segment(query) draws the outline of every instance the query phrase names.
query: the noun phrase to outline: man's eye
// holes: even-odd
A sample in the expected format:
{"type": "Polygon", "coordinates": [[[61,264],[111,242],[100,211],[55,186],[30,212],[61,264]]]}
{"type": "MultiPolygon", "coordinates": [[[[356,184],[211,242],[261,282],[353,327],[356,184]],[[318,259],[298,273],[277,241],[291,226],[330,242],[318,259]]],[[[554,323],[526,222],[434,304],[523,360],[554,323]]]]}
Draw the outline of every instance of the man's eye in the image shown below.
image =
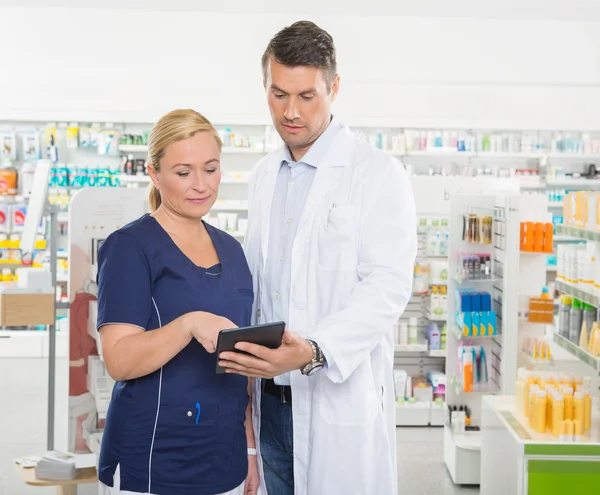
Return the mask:
{"type": "Polygon", "coordinates": [[[313,95],[304,95],[303,94],[302,99],[307,101],[313,99],[313,95]]]}

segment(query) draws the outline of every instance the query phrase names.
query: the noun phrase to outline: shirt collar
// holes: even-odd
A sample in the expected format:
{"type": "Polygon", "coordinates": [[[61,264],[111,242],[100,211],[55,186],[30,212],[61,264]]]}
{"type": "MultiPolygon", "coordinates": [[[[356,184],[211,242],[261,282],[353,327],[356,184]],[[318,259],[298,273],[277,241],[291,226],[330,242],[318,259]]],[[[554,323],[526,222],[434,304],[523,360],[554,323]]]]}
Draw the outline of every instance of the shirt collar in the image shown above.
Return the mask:
{"type": "MultiPolygon", "coordinates": [[[[326,129],[313,144],[304,156],[298,163],[303,163],[316,168],[322,161],[325,157],[338,132],[342,129],[342,125],[336,118],[332,116],[329,124],[326,129]]],[[[292,157],[287,144],[284,148],[284,157],[282,164],[296,163],[292,157]]]]}

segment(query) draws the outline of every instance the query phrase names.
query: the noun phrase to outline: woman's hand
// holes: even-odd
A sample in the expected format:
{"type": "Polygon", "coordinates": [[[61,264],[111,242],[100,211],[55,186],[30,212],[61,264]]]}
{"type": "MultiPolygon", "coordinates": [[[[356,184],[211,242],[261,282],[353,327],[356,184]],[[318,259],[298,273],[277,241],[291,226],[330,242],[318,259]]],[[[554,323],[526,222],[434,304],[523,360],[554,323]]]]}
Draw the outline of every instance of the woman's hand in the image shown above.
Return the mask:
{"type": "Polygon", "coordinates": [[[186,328],[191,338],[195,338],[210,354],[215,352],[219,333],[225,329],[237,328],[237,326],[228,319],[211,313],[203,312],[194,312],[186,315],[186,328]]]}
{"type": "Polygon", "coordinates": [[[259,482],[258,468],[257,459],[255,455],[248,455],[248,473],[245,481],[245,485],[243,495],[256,495],[258,490],[259,482]]]}

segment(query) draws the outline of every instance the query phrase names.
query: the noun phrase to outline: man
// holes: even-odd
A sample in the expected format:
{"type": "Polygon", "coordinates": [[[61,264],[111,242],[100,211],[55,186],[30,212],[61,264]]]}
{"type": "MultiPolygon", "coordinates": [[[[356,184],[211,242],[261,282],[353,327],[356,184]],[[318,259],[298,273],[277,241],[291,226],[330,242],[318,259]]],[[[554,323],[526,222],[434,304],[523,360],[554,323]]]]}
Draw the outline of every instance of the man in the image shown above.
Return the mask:
{"type": "Polygon", "coordinates": [[[271,495],[391,495],[397,493],[395,417],[393,374],[393,325],[401,315],[411,295],[413,268],[416,251],[416,225],[413,197],[408,177],[400,162],[356,138],[348,128],[333,118],[331,108],[340,88],[333,37],[311,22],[301,21],[283,29],[270,41],[262,59],[264,83],[273,123],[286,145],[262,159],[255,167],[249,189],[249,223],[245,246],[254,281],[255,296],[254,322],[262,323],[285,320],[287,327],[280,349],[272,350],[249,343],[239,343],[237,348],[251,354],[221,353],[220,360],[230,371],[256,378],[253,393],[254,423],[259,444],[259,471],[264,473],[262,492],[271,495]]]}

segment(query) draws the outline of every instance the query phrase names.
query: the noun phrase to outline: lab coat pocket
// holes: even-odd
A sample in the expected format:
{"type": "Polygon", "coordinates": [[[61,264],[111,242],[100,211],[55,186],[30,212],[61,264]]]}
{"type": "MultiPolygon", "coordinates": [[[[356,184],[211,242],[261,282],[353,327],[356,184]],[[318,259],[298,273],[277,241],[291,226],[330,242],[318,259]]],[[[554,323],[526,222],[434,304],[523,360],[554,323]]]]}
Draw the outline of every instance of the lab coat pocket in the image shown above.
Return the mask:
{"type": "Polygon", "coordinates": [[[159,479],[166,483],[177,483],[197,477],[208,479],[213,470],[218,431],[219,406],[214,404],[203,404],[190,402],[185,404],[160,406],[153,451],[153,466],[160,466],[160,472],[153,476],[153,480],[159,485],[159,479]]]}
{"type": "Polygon", "coordinates": [[[334,206],[325,213],[319,234],[319,264],[323,270],[355,268],[357,263],[358,214],[357,208],[350,206],[334,206]]]}
{"type": "Polygon", "coordinates": [[[316,388],[320,413],[324,420],[331,424],[344,425],[351,425],[371,423],[380,411],[380,398],[376,392],[369,362],[364,362],[344,383],[334,383],[325,376],[318,376],[319,380],[316,388]]]}

